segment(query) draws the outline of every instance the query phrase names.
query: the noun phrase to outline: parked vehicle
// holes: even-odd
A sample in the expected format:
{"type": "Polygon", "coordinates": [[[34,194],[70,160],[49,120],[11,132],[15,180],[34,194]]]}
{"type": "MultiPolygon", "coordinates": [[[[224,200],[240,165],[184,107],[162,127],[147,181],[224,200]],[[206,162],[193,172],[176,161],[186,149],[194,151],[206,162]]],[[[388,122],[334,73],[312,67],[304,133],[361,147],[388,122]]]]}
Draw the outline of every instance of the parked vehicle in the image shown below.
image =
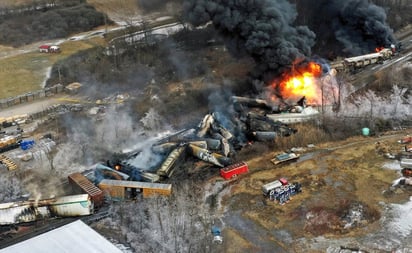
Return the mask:
{"type": "Polygon", "coordinates": [[[406,136],[402,138],[398,141],[398,142],[402,144],[407,144],[412,143],[412,136],[406,136]]]}
{"type": "Polygon", "coordinates": [[[213,237],[213,243],[220,244],[224,243],[223,242],[223,237],[221,236],[221,232],[220,228],[219,228],[215,226],[213,226],[211,230],[213,237]]]}
{"type": "MultiPolygon", "coordinates": [[[[283,185],[281,181],[280,180],[276,180],[274,181],[273,181],[269,183],[262,186],[262,191],[265,196],[269,196],[270,192],[275,189],[282,186],[283,185]]],[[[284,180],[282,180],[284,183],[285,178],[284,180]]],[[[287,185],[287,180],[286,183],[287,185]]]]}
{"type": "Polygon", "coordinates": [[[59,46],[55,45],[43,45],[39,46],[39,52],[42,53],[60,53],[61,51],[59,46]]]}
{"type": "Polygon", "coordinates": [[[290,200],[291,196],[293,196],[301,192],[301,184],[299,183],[294,183],[290,184],[285,178],[281,178],[279,179],[269,183],[262,186],[262,191],[264,195],[264,196],[269,197],[270,200],[277,201],[282,205],[290,200]]]}

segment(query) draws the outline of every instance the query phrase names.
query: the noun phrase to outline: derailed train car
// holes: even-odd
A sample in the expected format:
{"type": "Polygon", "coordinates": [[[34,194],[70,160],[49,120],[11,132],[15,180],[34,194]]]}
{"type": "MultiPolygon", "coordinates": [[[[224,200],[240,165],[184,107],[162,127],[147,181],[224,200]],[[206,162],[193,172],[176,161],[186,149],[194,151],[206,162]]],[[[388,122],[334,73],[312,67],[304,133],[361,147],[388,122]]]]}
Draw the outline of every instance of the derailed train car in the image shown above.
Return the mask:
{"type": "Polygon", "coordinates": [[[51,217],[50,212],[47,206],[39,206],[35,207],[33,202],[26,201],[16,202],[4,203],[0,204],[0,225],[11,225],[15,224],[32,222],[38,220],[45,219],[51,217]]]}
{"type": "Polygon", "coordinates": [[[48,205],[48,207],[52,215],[58,217],[69,217],[84,216],[93,214],[94,210],[94,203],[89,195],[90,194],[81,194],[79,195],[75,195],[65,196],[57,198],[48,205]]]}
{"type": "Polygon", "coordinates": [[[156,172],[156,174],[162,177],[170,177],[172,174],[175,166],[182,158],[184,154],[186,148],[185,144],[174,149],[168,156],[161,165],[159,169],[156,172]]]}
{"type": "Polygon", "coordinates": [[[27,223],[54,217],[72,217],[89,215],[93,214],[94,206],[93,202],[88,194],[80,194],[78,195],[73,195],[41,200],[32,200],[4,203],[0,204],[0,225],[12,225],[22,223],[27,223]]]}
{"type": "Polygon", "coordinates": [[[83,175],[80,173],[73,173],[68,176],[68,180],[72,187],[75,193],[84,193],[89,194],[90,198],[92,199],[95,206],[95,207],[99,207],[103,205],[104,199],[104,193],[87,178],[83,175]]]}
{"type": "Polygon", "coordinates": [[[383,48],[383,49],[377,52],[353,57],[346,58],[342,60],[333,62],[331,64],[331,68],[334,69],[339,72],[345,72],[354,71],[357,69],[367,66],[367,65],[383,63],[383,61],[384,61],[391,58],[395,53],[396,48],[383,48]]]}

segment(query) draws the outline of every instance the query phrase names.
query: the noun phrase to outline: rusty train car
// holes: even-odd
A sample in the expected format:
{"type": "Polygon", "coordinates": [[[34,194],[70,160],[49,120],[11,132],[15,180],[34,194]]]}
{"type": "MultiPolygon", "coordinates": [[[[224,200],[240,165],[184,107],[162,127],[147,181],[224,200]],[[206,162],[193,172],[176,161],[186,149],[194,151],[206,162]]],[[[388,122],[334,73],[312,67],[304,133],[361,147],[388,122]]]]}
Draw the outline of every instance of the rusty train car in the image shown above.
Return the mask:
{"type": "Polygon", "coordinates": [[[172,192],[172,184],[154,183],[142,182],[136,181],[114,180],[105,179],[100,182],[98,186],[113,200],[120,200],[129,199],[137,197],[137,193],[142,193],[144,198],[159,195],[169,196],[172,192]]]}
{"type": "Polygon", "coordinates": [[[68,180],[72,187],[75,193],[85,193],[89,195],[93,202],[95,207],[99,207],[103,205],[104,201],[104,195],[103,191],[96,186],[88,179],[83,175],[80,173],[73,173],[68,176],[68,180]]]}

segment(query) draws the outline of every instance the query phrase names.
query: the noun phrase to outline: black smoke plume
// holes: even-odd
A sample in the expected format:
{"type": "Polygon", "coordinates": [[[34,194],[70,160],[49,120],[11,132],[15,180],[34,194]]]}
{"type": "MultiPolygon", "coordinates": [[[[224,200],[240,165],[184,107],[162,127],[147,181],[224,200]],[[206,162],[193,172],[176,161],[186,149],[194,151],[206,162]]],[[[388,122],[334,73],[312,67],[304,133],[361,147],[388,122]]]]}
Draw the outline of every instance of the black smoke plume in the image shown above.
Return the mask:
{"type": "Polygon", "coordinates": [[[387,23],[385,10],[367,0],[322,0],[318,1],[308,0],[301,0],[297,2],[297,7],[299,11],[299,17],[298,22],[309,26],[317,35],[317,44],[315,50],[324,53],[328,50],[332,50],[334,55],[359,55],[373,52],[376,47],[388,47],[392,44],[396,43],[392,30],[387,23]]]}
{"type": "Polygon", "coordinates": [[[266,81],[270,80],[275,76],[289,68],[296,59],[310,56],[312,47],[315,41],[315,34],[304,26],[293,26],[297,13],[295,7],[286,0],[186,0],[184,3],[184,13],[188,21],[197,26],[206,24],[207,22],[212,21],[214,26],[226,39],[228,49],[235,56],[245,55],[250,55],[256,62],[255,76],[266,81]]]}

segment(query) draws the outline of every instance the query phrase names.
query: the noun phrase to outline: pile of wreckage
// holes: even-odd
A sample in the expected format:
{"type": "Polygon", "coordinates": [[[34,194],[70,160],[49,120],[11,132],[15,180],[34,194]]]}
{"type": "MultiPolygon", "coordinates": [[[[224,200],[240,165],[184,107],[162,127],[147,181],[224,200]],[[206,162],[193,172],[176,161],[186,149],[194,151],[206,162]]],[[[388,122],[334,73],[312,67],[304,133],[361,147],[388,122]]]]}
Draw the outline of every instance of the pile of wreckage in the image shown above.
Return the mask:
{"type": "MultiPolygon", "coordinates": [[[[220,112],[214,112],[206,115],[196,128],[185,129],[155,142],[150,148],[150,153],[163,157],[162,162],[154,165],[149,168],[141,168],[133,162],[144,150],[136,150],[123,154],[116,154],[112,160],[107,161],[107,166],[129,175],[132,180],[138,181],[157,182],[171,177],[177,164],[182,160],[187,153],[214,166],[223,167],[229,166],[241,161],[233,161],[234,154],[244,146],[249,144],[253,141],[257,141],[274,142],[278,138],[289,136],[297,132],[297,130],[278,120],[275,120],[276,116],[280,119],[282,119],[280,112],[287,118],[291,118],[290,114],[294,114],[295,122],[299,122],[314,118],[318,115],[317,111],[313,113],[303,113],[309,111],[307,106],[303,103],[299,105],[289,107],[284,111],[274,111],[272,106],[263,100],[240,97],[232,97],[234,112],[230,116],[220,112]]],[[[300,101],[304,101],[303,97],[300,101]]]]}

